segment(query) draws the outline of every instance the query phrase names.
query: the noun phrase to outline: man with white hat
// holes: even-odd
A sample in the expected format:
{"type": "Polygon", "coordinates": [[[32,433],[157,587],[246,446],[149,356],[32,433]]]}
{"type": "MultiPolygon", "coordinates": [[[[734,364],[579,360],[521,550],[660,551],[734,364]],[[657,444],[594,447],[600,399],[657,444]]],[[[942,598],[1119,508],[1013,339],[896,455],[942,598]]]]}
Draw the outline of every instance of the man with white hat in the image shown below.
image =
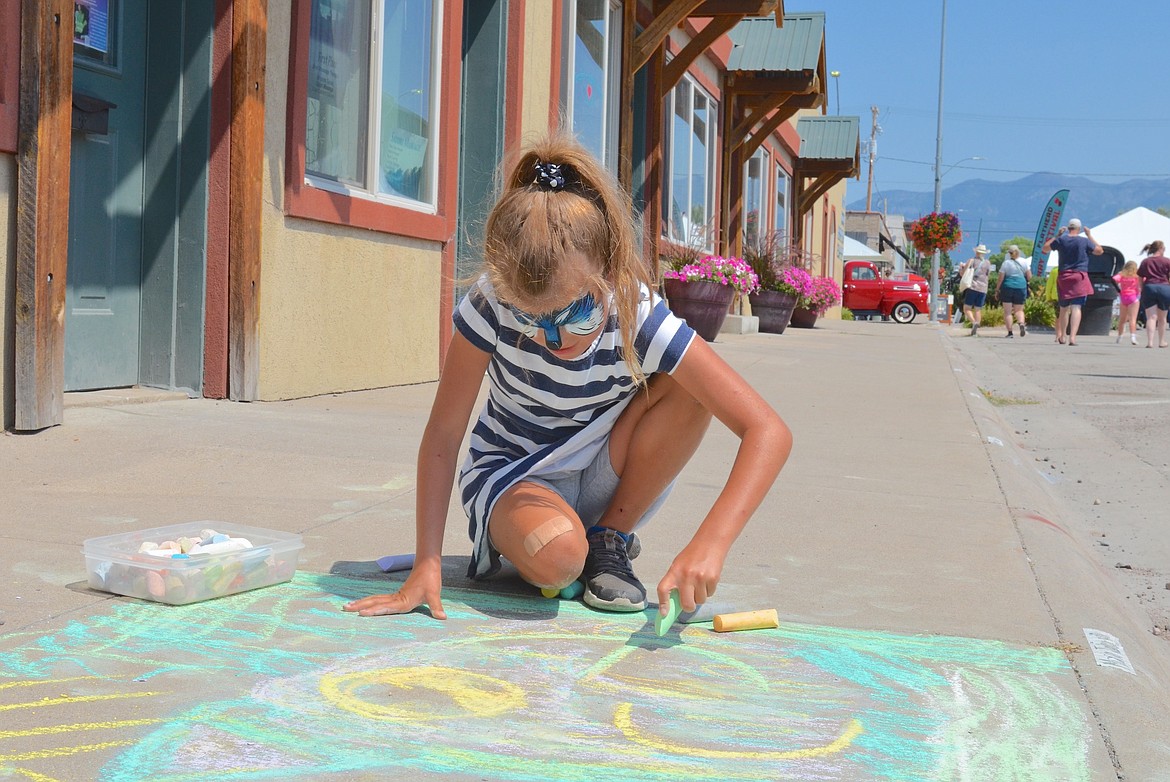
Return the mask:
{"type": "Polygon", "coordinates": [[[1081,320],[1083,306],[1094,289],[1088,276],[1089,254],[1101,255],[1105,250],[1093,239],[1089,230],[1083,227],[1079,219],[1071,218],[1066,227],[1061,227],[1056,236],[1047,240],[1042,247],[1042,252],[1046,254],[1053,250],[1058,252],[1057,286],[1059,311],[1056,342],[1065,345],[1065,335],[1068,331],[1068,345],[1075,346],[1081,320]]]}
{"type": "Polygon", "coordinates": [[[971,336],[976,336],[981,322],[982,309],[986,300],[990,270],[990,263],[987,259],[988,248],[981,243],[974,248],[975,257],[961,264],[959,268],[960,276],[970,268],[973,272],[970,285],[963,292],[963,306],[964,318],[972,323],[971,336]]]}

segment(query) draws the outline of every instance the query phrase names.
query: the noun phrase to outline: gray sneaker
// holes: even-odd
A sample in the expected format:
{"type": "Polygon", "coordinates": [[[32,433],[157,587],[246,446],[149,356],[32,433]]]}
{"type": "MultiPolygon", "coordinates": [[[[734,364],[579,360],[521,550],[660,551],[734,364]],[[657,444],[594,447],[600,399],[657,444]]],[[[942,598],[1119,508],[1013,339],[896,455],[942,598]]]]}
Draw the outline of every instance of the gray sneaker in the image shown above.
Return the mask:
{"type": "MultiPolygon", "coordinates": [[[[586,584],[583,599],[586,604],[598,609],[620,612],[634,612],[644,610],[646,603],[646,590],[633,572],[626,541],[614,530],[604,529],[588,534],[589,552],[586,557],[582,578],[586,584]]],[[[640,544],[635,544],[636,539],[631,541],[630,549],[637,547],[635,554],[640,552],[640,544]]]]}

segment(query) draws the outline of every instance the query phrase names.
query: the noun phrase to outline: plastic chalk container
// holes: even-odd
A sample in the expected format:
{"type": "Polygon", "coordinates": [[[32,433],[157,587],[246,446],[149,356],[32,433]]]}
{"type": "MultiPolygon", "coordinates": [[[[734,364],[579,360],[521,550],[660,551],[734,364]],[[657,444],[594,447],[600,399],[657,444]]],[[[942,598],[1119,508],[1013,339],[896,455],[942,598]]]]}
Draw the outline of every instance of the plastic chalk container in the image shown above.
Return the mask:
{"type": "Polygon", "coordinates": [[[204,520],[87,539],[83,544],[89,586],[97,590],[173,605],[183,605],[242,592],[288,581],[293,577],[303,543],[301,535],[218,521],[204,520]],[[211,529],[234,538],[244,538],[252,543],[252,548],[218,553],[193,554],[174,559],[138,552],[143,542],[158,543],[183,537],[199,538],[203,529],[211,529]]]}

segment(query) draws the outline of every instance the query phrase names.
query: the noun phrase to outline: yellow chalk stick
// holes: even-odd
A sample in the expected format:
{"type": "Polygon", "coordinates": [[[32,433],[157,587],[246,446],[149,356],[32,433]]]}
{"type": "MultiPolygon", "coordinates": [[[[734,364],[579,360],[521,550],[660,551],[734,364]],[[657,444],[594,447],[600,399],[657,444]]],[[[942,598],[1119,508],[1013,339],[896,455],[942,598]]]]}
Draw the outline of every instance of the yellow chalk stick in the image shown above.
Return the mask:
{"type": "Polygon", "coordinates": [[[726,632],[744,630],[775,628],[779,626],[778,614],[775,609],[753,611],[716,615],[713,620],[713,629],[717,632],[726,632]]]}
{"type": "Polygon", "coordinates": [[[560,594],[560,590],[553,588],[542,587],[540,590],[542,595],[546,598],[552,599],[558,597],[560,594]]]}

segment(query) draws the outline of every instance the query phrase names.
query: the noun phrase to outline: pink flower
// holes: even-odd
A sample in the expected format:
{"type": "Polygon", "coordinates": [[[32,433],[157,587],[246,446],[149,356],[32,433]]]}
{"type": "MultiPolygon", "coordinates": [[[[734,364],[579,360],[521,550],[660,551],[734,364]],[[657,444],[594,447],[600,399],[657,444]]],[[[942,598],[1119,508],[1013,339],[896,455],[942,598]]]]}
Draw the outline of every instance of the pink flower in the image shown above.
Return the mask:
{"type": "Polygon", "coordinates": [[[662,275],[667,278],[688,281],[708,281],[732,287],[740,295],[750,294],[759,288],[758,277],[747,262],[740,258],[725,258],[711,255],[703,258],[695,263],[685,265],[678,269],[667,269],[662,275]]]}

